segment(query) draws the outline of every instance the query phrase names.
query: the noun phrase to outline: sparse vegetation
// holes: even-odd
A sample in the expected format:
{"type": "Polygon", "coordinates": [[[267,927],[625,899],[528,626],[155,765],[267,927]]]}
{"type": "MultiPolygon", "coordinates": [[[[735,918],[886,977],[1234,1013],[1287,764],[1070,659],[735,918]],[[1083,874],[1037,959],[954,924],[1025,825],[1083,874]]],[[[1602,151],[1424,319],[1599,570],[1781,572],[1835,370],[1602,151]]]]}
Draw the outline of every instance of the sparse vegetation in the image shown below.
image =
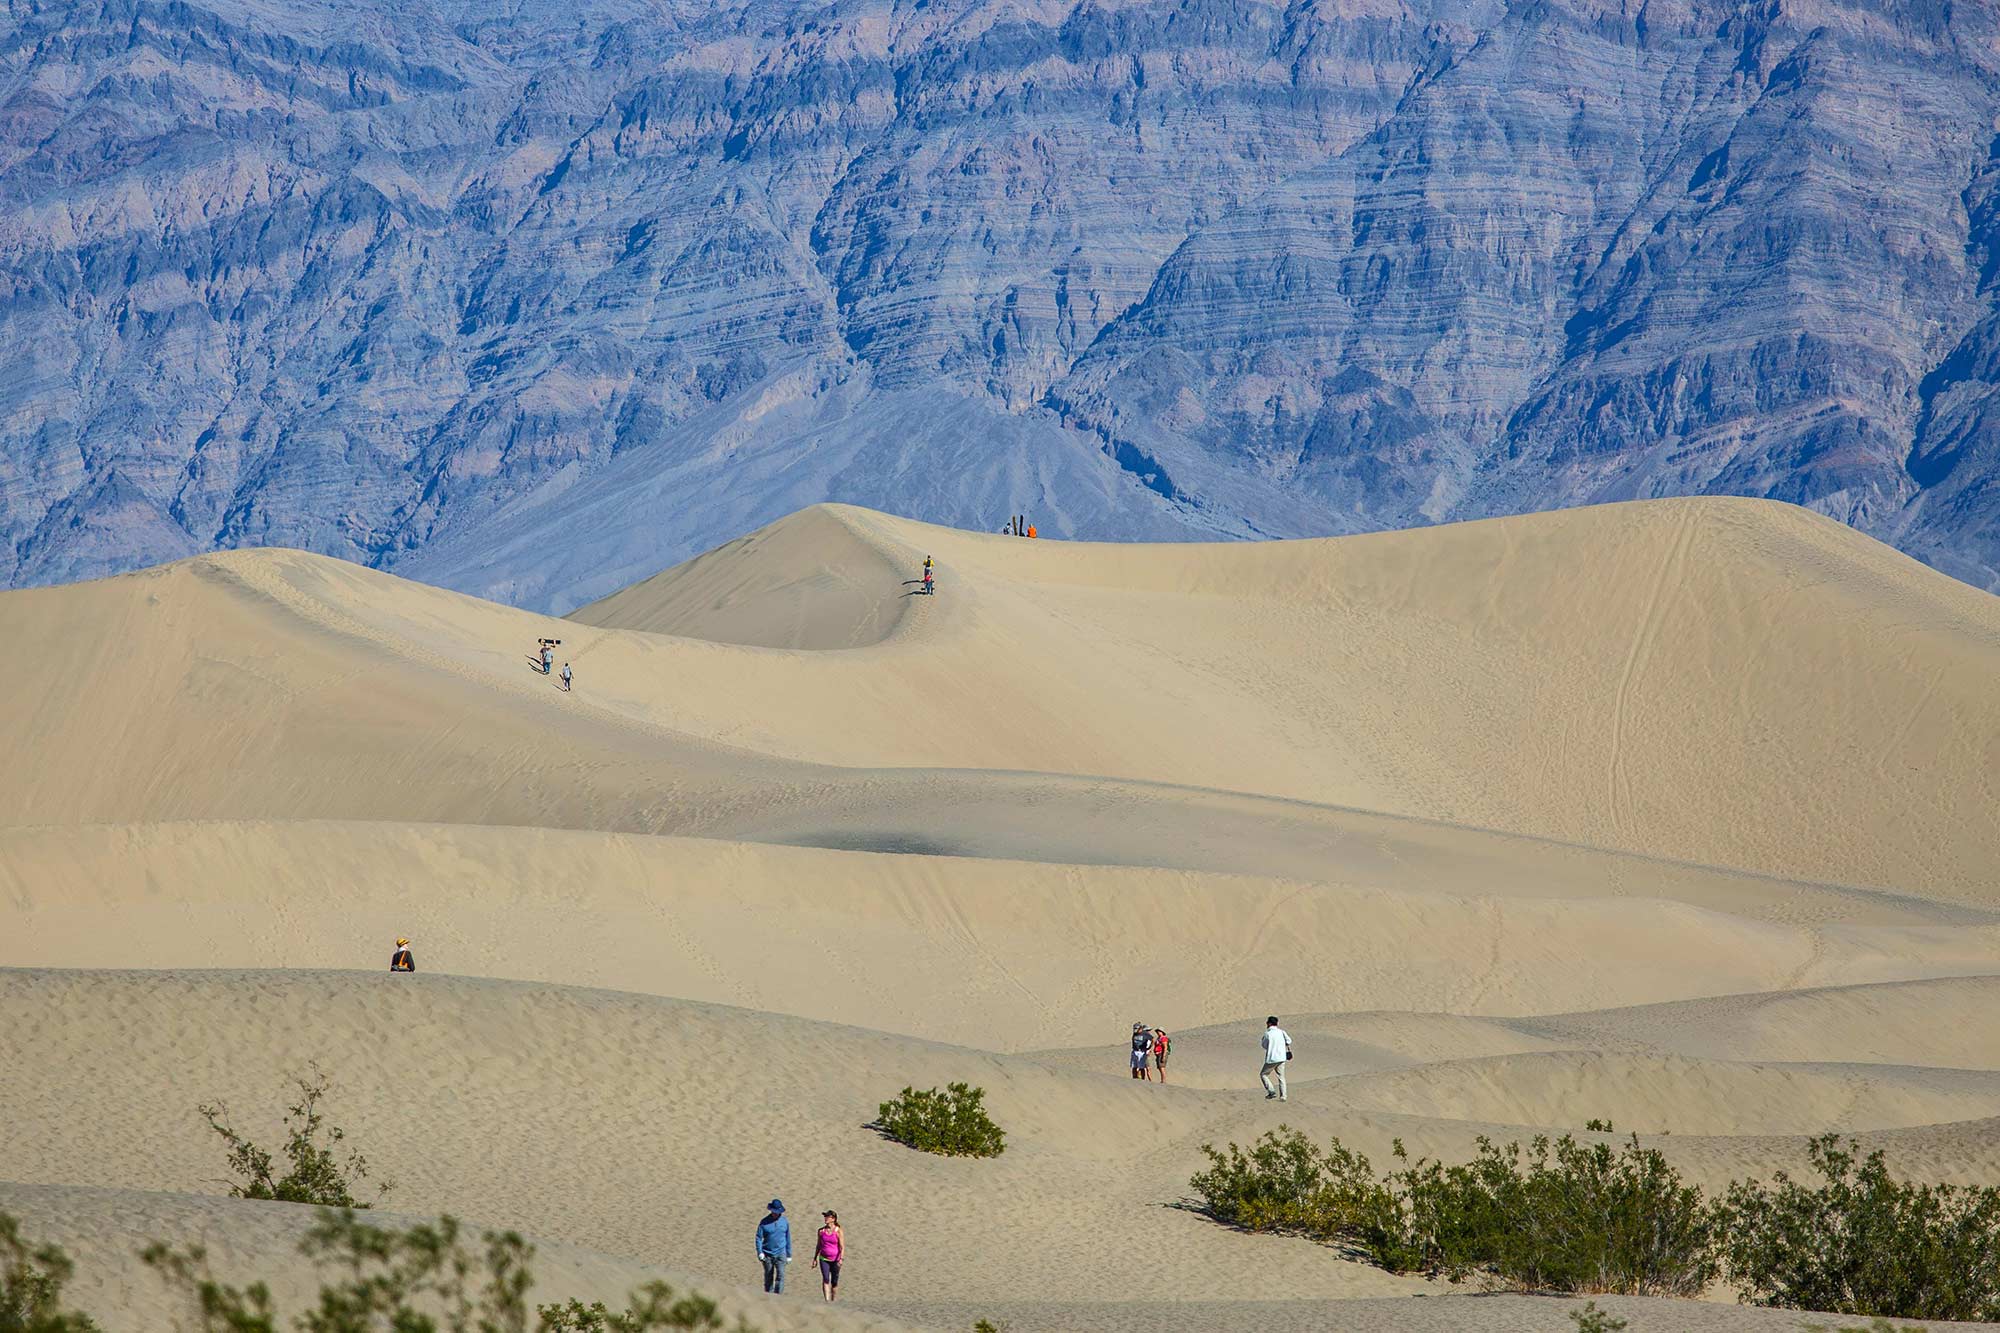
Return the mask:
{"type": "MultiPolygon", "coordinates": [[[[1538,1136],[1526,1149],[1480,1138],[1473,1161],[1453,1166],[1421,1160],[1378,1177],[1368,1160],[1334,1141],[1324,1150],[1283,1125],[1248,1149],[1203,1147],[1210,1166],[1190,1179],[1205,1211],[1221,1222],[1255,1231],[1285,1232],[1343,1246],[1392,1271],[1421,1272],[1457,1281],[1476,1275],[1527,1291],[1693,1296],[1720,1274],[1730,1279],[1744,1301],[1760,1305],[1871,1317],[1867,1326],[1804,1325],[1814,1333],[1922,1333],[1888,1320],[2000,1320],[2000,1188],[1904,1183],[1890,1177],[1881,1151],[1861,1156],[1857,1145],[1827,1134],[1808,1145],[1817,1185],[1801,1184],[1780,1171],[1772,1184],[1735,1181],[1721,1200],[1707,1200],[1658,1153],[1632,1136],[1622,1148],[1538,1136]]],[[[1623,1326],[1591,1303],[1571,1313],[1581,1328],[1596,1330],[1623,1326]]]]}
{"type": "Polygon", "coordinates": [[[17,1219],[0,1212],[0,1333],[98,1333],[98,1326],[84,1314],[62,1309],[62,1292],[73,1272],[73,1265],[61,1249],[52,1245],[32,1246],[22,1238],[17,1219]]]}
{"type": "MultiPolygon", "coordinates": [[[[371,1205],[354,1194],[370,1174],[365,1157],[350,1150],[343,1161],[339,1152],[346,1132],[327,1123],[321,1104],[329,1088],[329,1081],[316,1064],[311,1066],[311,1076],[294,1076],[297,1099],[285,1115],[286,1139],[283,1151],[290,1170],[277,1176],[273,1155],[245,1138],[227,1122],[227,1108],[220,1103],[199,1105],[198,1110],[210,1127],[228,1145],[227,1162],[238,1179],[229,1188],[234,1197],[315,1204],[344,1208],[366,1208],[371,1205]]],[[[376,1187],[376,1197],[386,1194],[390,1187],[386,1182],[376,1187]]]]}
{"type": "Polygon", "coordinates": [[[986,1113],[983,1106],[983,1089],[973,1088],[964,1083],[952,1083],[941,1093],[936,1087],[922,1092],[906,1086],[895,1100],[880,1103],[876,1127],[888,1137],[922,1151],[951,1156],[992,1157],[1003,1153],[1005,1134],[986,1113]]]}
{"type": "Polygon", "coordinates": [[[1593,1300],[1569,1312],[1569,1317],[1575,1324],[1579,1333],[1615,1333],[1628,1327],[1628,1321],[1600,1309],[1593,1300]]]}
{"type": "Polygon", "coordinates": [[[1810,1144],[1810,1161],[1820,1183],[1810,1187],[1778,1172],[1771,1187],[1756,1181],[1733,1183],[1724,1202],[1727,1218],[1726,1270],[1746,1301],[1762,1305],[1860,1315],[1939,1320],[2000,1320],[2000,1189],[1902,1183],[1890,1177],[1880,1150],[1861,1158],[1857,1145],[1827,1134],[1810,1144]]]}
{"type": "Polygon", "coordinates": [[[1457,1281],[1478,1272],[1525,1290],[1677,1296],[1696,1295],[1717,1275],[1715,1209],[1656,1150],[1642,1147],[1635,1135],[1616,1152],[1608,1143],[1581,1144],[1567,1134],[1553,1141],[1538,1135],[1524,1152],[1517,1143],[1501,1148],[1482,1136],[1473,1162],[1449,1167],[1422,1160],[1390,1177],[1416,1268],[1457,1281]]]}
{"type": "Polygon", "coordinates": [[[1586,1121],[1585,1131],[1590,1132],[1610,1133],[1615,1132],[1613,1122],[1607,1118],[1593,1118],[1586,1121]]]}
{"type": "Polygon", "coordinates": [[[1247,1230],[1291,1234],[1356,1250],[1391,1268],[1409,1267],[1395,1246],[1402,1230],[1395,1197],[1365,1156],[1353,1153],[1335,1139],[1325,1151],[1303,1134],[1282,1126],[1258,1139],[1247,1152],[1231,1142],[1224,1151],[1203,1145],[1211,1168],[1192,1177],[1191,1186],[1202,1198],[1206,1212],[1221,1222],[1247,1230]]]}
{"type": "MultiPolygon", "coordinates": [[[[317,1222],[300,1247],[319,1267],[335,1269],[340,1278],[321,1286],[316,1307],[289,1322],[300,1333],[524,1333],[708,1333],[725,1327],[713,1302],[695,1295],[677,1296],[669,1284],[649,1283],[632,1292],[628,1309],[613,1312],[599,1302],[586,1306],[577,1301],[539,1306],[530,1317],[533,1247],[513,1232],[484,1232],[478,1255],[468,1248],[454,1217],[402,1228],[365,1223],[354,1210],[344,1209],[317,1222]]],[[[197,1317],[199,1333],[276,1333],[286,1325],[275,1310],[268,1286],[260,1282],[240,1289],[215,1279],[200,1246],[181,1250],[155,1243],[142,1257],[186,1300],[197,1317]]],[[[749,1325],[739,1320],[736,1333],[750,1333],[749,1325]]]]}
{"type": "Polygon", "coordinates": [[[1502,1148],[1482,1137],[1474,1161],[1450,1167],[1422,1160],[1378,1178],[1367,1159],[1334,1142],[1324,1152],[1298,1132],[1285,1127],[1265,1134],[1247,1154],[1232,1143],[1225,1152],[1204,1146],[1211,1168],[1190,1180],[1211,1216],[1246,1229],[1284,1231],[1351,1247],[1387,1269],[1430,1273],[1455,1282],[1477,1274],[1526,1290],[1692,1296],[1716,1273],[1714,1216],[1697,1187],[1685,1184],[1660,1154],[1633,1141],[1617,1152],[1604,1144],[1582,1146],[1569,1136],[1502,1148]]]}

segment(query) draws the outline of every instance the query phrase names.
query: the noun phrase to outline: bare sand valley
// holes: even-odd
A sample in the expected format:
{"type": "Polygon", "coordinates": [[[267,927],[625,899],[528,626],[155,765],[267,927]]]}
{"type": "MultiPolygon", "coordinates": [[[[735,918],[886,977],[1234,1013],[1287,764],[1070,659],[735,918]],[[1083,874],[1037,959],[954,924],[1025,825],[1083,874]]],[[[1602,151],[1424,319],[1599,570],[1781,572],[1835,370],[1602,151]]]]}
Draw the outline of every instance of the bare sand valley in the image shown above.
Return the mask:
{"type": "MultiPolygon", "coordinates": [[[[294,1246],[311,1209],[223,1198],[221,1151],[193,1107],[220,1098],[256,1136],[275,1135],[286,1075],[316,1060],[335,1082],[329,1110],[395,1185],[388,1212],[520,1229],[542,1247],[540,1295],[610,1299],[663,1274],[775,1329],[966,1328],[983,1316],[1011,1330],[1568,1329],[1575,1301],[1493,1295],[1387,1274],[1301,1240],[1237,1234],[1182,1206],[1204,1142],[1247,1141],[1282,1122],[1384,1157],[1393,1138],[1434,1156],[1608,1116],[1706,1186],[1801,1165],[1810,1135],[1850,1131],[1913,1177],[2000,1184],[2000,603],[1823,518],[1765,501],[1689,500],[1625,504],[1355,538],[1239,545],[1094,545],[956,532],[840,505],[812,508],[556,621],[322,558],[274,549],[203,557],[95,583],[0,594],[19,653],[0,738],[0,1207],[79,1258],[75,1298],[114,1329],[173,1328],[174,1311],[136,1252],[151,1237],[204,1241],[224,1273],[308,1289],[294,1246]],[[865,1127],[884,1097],[960,1078],[981,1085],[1010,1146],[990,1162],[919,1155],[865,1127]],[[751,1229],[776,1194],[804,1237],[821,1207],[839,1209],[853,1245],[841,1305],[829,1312],[801,1263],[783,1300],[756,1293],[751,1229]],[[1276,1012],[1299,1041],[1287,1105],[1257,1089],[1257,1031],[1276,1012]],[[1141,1018],[1176,1034],[1168,1086],[1127,1079],[1124,1034],[1141,1018]],[[541,635],[576,672],[568,694],[530,665],[541,635]],[[395,936],[415,939],[417,975],[385,972],[395,936]],[[937,561],[938,594],[910,595],[925,555],[937,561]]],[[[1797,1314],[1744,1309],[1719,1290],[1709,1302],[1600,1300],[1637,1329],[1797,1329],[1797,1314]]]]}

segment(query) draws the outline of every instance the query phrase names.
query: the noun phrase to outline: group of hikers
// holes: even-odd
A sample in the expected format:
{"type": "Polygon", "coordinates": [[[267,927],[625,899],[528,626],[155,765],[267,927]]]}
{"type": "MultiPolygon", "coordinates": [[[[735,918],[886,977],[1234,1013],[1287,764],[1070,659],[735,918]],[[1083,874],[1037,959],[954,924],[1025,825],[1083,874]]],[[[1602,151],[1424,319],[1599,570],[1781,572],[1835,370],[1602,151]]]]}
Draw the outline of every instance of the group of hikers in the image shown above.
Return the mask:
{"type": "MultiPolygon", "coordinates": [[[[1280,1025],[1277,1016],[1268,1016],[1260,1041],[1261,1064],[1259,1078],[1268,1099],[1288,1101],[1286,1066],[1293,1057],[1292,1039],[1280,1025]]],[[[1131,1078],[1150,1082],[1156,1072],[1160,1082],[1165,1083],[1171,1040],[1166,1030],[1135,1021],[1132,1028],[1130,1063],[1131,1078]]]]}
{"type": "Polygon", "coordinates": [[[1038,531],[1035,525],[1026,522],[1025,516],[1013,515],[1000,530],[1001,534],[1034,538],[1038,538],[1038,531]]]}
{"type": "Polygon", "coordinates": [[[1166,1082],[1166,1067],[1170,1050],[1170,1036],[1164,1029],[1150,1027],[1142,1022],[1135,1022],[1133,1026],[1131,1056],[1131,1078],[1151,1082],[1151,1073],[1148,1066],[1149,1057],[1162,1083],[1166,1082]]]}
{"type": "MultiPolygon", "coordinates": [[[[546,677],[552,673],[553,661],[552,647],[561,644],[561,639],[538,639],[540,672],[546,677]]],[[[570,664],[566,661],[562,665],[560,674],[561,688],[567,692],[572,688],[573,675],[570,664]]]]}
{"type": "MultiPolygon", "coordinates": [[[[756,1229],[756,1252],[762,1266],[765,1292],[776,1295],[784,1292],[786,1268],[793,1256],[789,1221],[782,1200],[774,1198],[756,1229]]],[[[836,1300],[846,1248],[844,1233],[835,1210],[825,1210],[816,1238],[813,1253],[818,1266],[824,1299],[830,1303],[836,1300]]]]}

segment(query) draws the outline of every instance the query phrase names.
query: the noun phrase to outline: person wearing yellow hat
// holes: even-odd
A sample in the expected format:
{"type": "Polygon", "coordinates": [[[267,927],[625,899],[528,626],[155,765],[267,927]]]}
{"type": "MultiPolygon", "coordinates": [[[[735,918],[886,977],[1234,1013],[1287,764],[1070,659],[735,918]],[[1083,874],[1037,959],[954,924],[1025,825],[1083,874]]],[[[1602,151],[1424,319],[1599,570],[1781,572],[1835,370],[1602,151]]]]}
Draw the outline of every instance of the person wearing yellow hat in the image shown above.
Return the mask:
{"type": "Polygon", "coordinates": [[[399,937],[396,942],[396,949],[392,956],[390,967],[391,972],[406,972],[413,973],[415,970],[413,953],[410,948],[410,940],[406,937],[399,937]]]}

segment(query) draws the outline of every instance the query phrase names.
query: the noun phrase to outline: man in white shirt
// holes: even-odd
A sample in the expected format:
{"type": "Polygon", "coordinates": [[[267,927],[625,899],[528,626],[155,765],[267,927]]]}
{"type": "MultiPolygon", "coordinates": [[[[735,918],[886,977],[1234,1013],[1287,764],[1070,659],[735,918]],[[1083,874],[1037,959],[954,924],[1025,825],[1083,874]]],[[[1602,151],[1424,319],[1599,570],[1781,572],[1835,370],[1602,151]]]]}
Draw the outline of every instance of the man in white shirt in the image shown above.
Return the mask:
{"type": "Polygon", "coordinates": [[[1276,1016],[1269,1016],[1263,1035],[1263,1062],[1259,1077],[1269,1099],[1288,1100],[1285,1072],[1285,1066],[1291,1057],[1291,1038],[1280,1026],[1276,1016]],[[1272,1077],[1275,1072],[1276,1078],[1275,1087],[1272,1077]]]}

